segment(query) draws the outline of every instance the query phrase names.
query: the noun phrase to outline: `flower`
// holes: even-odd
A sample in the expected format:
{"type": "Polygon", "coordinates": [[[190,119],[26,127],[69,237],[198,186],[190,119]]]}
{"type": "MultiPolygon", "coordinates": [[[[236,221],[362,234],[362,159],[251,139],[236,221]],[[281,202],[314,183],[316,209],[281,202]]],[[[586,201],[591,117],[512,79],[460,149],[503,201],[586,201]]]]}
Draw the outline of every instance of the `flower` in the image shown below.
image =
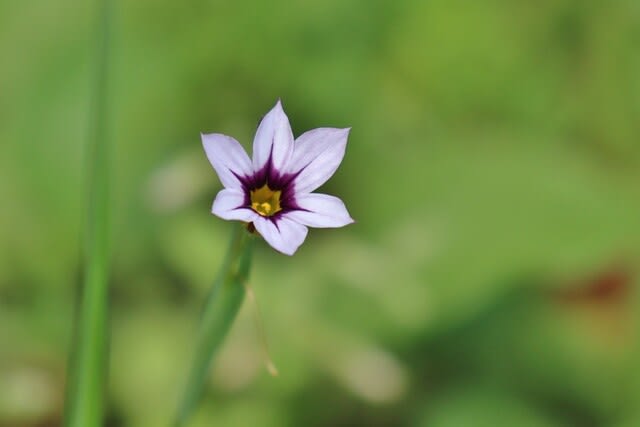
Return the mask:
{"type": "Polygon", "coordinates": [[[214,133],[201,135],[206,154],[224,187],[217,195],[212,205],[212,213],[226,220],[239,220],[253,225],[259,234],[275,249],[287,255],[293,255],[306,238],[308,227],[325,228],[342,227],[353,222],[343,202],[337,197],[312,192],[326,182],[334,173],[344,157],[349,129],[327,128],[314,129],[304,133],[295,140],[288,119],[279,100],[272,109],[262,120],[257,129],[253,144],[253,160],[250,159],[238,141],[229,136],[214,133]]]}

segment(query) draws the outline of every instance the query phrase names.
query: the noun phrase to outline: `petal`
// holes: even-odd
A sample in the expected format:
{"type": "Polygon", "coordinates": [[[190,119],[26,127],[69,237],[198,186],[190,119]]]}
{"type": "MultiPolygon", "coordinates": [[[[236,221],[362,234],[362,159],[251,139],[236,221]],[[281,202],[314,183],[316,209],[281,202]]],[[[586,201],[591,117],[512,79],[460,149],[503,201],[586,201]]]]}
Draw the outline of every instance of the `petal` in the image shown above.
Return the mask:
{"type": "Polygon", "coordinates": [[[296,204],[303,210],[297,210],[289,212],[285,215],[293,220],[307,226],[319,228],[335,228],[344,226],[353,223],[354,221],[349,214],[342,200],[336,197],[324,194],[313,193],[313,194],[296,195],[296,204]]]}
{"type": "Polygon", "coordinates": [[[257,218],[254,222],[256,229],[269,244],[275,249],[287,255],[293,255],[305,239],[308,231],[307,227],[292,220],[286,217],[286,215],[281,215],[275,222],[267,218],[261,217],[257,218]]]}
{"type": "Polygon", "coordinates": [[[239,220],[247,222],[253,222],[259,215],[251,209],[244,207],[245,197],[244,193],[238,190],[232,189],[224,189],[218,193],[213,203],[212,209],[212,213],[226,220],[239,220]]]}
{"type": "Polygon", "coordinates": [[[201,134],[203,145],[208,159],[218,175],[224,187],[240,189],[242,186],[236,175],[241,176],[248,176],[252,174],[252,169],[250,160],[245,151],[237,140],[227,135],[215,134],[201,134]]]}
{"type": "Polygon", "coordinates": [[[347,139],[350,129],[324,128],[318,128],[302,134],[295,142],[293,155],[287,171],[291,173],[299,173],[294,182],[296,192],[308,193],[314,190],[326,182],[334,173],[340,164],[345,154],[347,139]]]}
{"type": "Polygon", "coordinates": [[[262,120],[256,132],[253,145],[253,167],[255,171],[262,169],[271,157],[274,166],[277,170],[281,171],[289,160],[293,151],[293,135],[288,118],[284,112],[280,100],[262,120]]]}

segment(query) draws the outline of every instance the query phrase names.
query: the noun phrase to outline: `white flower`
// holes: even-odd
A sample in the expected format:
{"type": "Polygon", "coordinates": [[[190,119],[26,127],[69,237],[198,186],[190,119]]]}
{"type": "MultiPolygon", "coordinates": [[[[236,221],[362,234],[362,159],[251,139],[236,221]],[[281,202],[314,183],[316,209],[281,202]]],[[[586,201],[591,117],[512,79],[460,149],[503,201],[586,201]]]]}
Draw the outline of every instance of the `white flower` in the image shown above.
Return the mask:
{"type": "Polygon", "coordinates": [[[353,222],[343,202],[337,197],[312,192],[327,181],[334,173],[344,157],[349,129],[319,128],[304,133],[295,140],[287,117],[279,100],[274,108],[263,118],[257,130],[253,144],[253,162],[248,156],[238,141],[231,137],[220,134],[202,134],[203,145],[207,156],[225,188],[218,193],[213,203],[212,213],[226,220],[238,220],[253,224],[255,228],[272,247],[285,254],[292,255],[305,240],[309,227],[326,228],[341,227],[353,222]]]}

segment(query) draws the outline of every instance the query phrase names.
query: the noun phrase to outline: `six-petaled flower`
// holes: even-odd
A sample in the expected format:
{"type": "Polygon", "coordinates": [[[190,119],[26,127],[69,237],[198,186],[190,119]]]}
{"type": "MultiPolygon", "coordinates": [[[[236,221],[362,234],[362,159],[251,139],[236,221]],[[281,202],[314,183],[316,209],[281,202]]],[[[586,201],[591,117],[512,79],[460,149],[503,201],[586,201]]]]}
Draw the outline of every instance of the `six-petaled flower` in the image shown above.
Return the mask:
{"type": "Polygon", "coordinates": [[[202,140],[206,154],[225,188],[219,192],[214,201],[212,213],[226,220],[238,220],[251,224],[272,247],[285,254],[292,255],[306,238],[308,227],[326,228],[341,227],[353,222],[343,202],[337,197],[312,192],[327,181],[334,173],[344,157],[349,129],[319,128],[304,133],[295,140],[287,117],[279,100],[274,108],[263,118],[257,130],[253,144],[253,160],[251,161],[239,142],[233,138],[222,134],[202,134],[202,140]]]}

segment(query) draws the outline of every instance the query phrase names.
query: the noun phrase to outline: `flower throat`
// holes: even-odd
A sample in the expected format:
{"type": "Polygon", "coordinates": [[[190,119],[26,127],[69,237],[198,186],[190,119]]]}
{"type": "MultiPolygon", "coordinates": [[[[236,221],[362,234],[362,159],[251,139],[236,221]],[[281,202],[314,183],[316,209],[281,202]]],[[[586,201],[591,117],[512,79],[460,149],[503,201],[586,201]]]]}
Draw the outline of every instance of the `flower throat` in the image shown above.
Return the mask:
{"type": "Polygon", "coordinates": [[[266,184],[261,187],[250,192],[251,205],[252,209],[262,216],[269,217],[282,210],[280,203],[281,190],[273,190],[266,184]]]}

